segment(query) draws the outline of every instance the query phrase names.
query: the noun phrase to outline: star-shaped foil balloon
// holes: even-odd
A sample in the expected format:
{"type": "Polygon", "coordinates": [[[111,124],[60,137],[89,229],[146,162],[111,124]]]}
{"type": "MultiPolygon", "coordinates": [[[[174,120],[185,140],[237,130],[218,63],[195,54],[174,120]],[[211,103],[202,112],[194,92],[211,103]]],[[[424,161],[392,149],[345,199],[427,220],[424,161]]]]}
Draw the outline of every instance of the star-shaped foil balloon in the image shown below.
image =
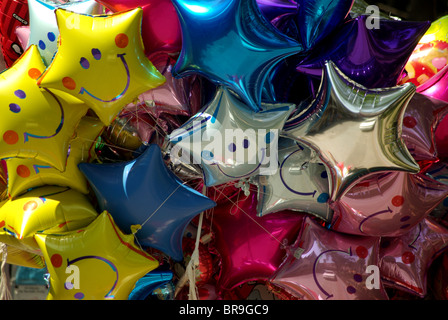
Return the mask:
{"type": "Polygon", "coordinates": [[[39,79],[38,84],[45,88],[54,88],[68,93],[85,102],[97,115],[105,125],[109,125],[125,105],[129,103],[140,94],[165,82],[164,78],[144,54],[140,28],[141,29],[142,9],[138,8],[133,10],[109,15],[92,16],[74,13],[63,9],[57,9],[55,12],[60,34],[60,44],[51,64],[39,79]]]}
{"type": "Polygon", "coordinates": [[[384,88],[397,85],[405,65],[412,53],[419,40],[430,26],[430,22],[412,22],[380,19],[380,29],[368,28],[369,15],[363,15],[346,22],[339,28],[334,36],[330,37],[298,64],[297,71],[310,75],[320,76],[326,60],[332,60],[340,70],[350,78],[363,86],[370,88],[384,88]]]}
{"type": "Polygon", "coordinates": [[[205,185],[210,186],[221,184],[257,174],[269,174],[277,170],[277,157],[276,150],[278,142],[279,134],[283,127],[286,120],[294,108],[294,104],[262,104],[264,111],[256,112],[249,110],[241,99],[226,88],[222,86],[217,89],[216,95],[206,107],[178,129],[174,130],[167,138],[173,146],[171,153],[173,161],[200,164],[204,173],[205,185]],[[177,156],[180,151],[181,157],[177,156]]]}
{"type": "Polygon", "coordinates": [[[431,217],[427,217],[407,233],[399,237],[390,238],[386,237],[381,239],[380,260],[380,273],[385,286],[389,286],[410,292],[421,297],[427,296],[427,277],[429,268],[434,260],[448,248],[448,230],[437,223],[431,217]]]}
{"type": "Polygon", "coordinates": [[[438,99],[443,101],[448,102],[448,91],[446,90],[448,81],[448,65],[447,65],[433,76],[425,82],[417,87],[417,92],[430,97],[438,99]]]}
{"type": "Polygon", "coordinates": [[[259,7],[263,15],[267,20],[271,21],[276,18],[285,14],[293,12],[297,12],[298,8],[297,2],[293,0],[257,0],[257,4],[259,7]]]}
{"type": "Polygon", "coordinates": [[[101,210],[106,210],[110,212],[119,227],[125,232],[129,233],[134,232],[140,245],[156,248],[177,261],[182,260],[182,238],[184,230],[193,217],[203,211],[211,208],[216,205],[213,201],[189,187],[167,168],[163,161],[160,148],[152,143],[142,154],[132,161],[107,164],[82,163],[78,166],[90,183],[97,197],[101,210]]]}
{"type": "Polygon", "coordinates": [[[258,202],[257,211],[260,216],[283,210],[289,210],[306,212],[314,215],[328,222],[331,222],[332,211],[327,202],[329,198],[328,187],[328,179],[326,169],[322,163],[316,163],[311,161],[311,150],[303,146],[296,141],[286,138],[280,138],[278,151],[279,167],[278,171],[272,175],[257,176],[253,179],[258,188],[258,202]]]}
{"type": "Polygon", "coordinates": [[[318,154],[320,159],[327,167],[329,173],[330,195],[331,202],[337,200],[358,180],[365,175],[381,171],[403,171],[413,173],[419,172],[420,168],[410,154],[401,137],[403,116],[407,105],[415,92],[415,86],[411,84],[404,85],[386,89],[368,89],[352,81],[343,75],[331,61],[326,63],[321,85],[318,95],[311,103],[306,110],[286,123],[282,134],[310,147],[318,154]]]}
{"type": "Polygon", "coordinates": [[[83,174],[79,170],[77,165],[81,162],[89,162],[95,159],[94,144],[104,127],[104,125],[97,118],[86,116],[81,121],[76,131],[76,137],[70,141],[70,147],[67,162],[66,169],[62,172],[45,163],[37,161],[33,159],[15,158],[10,158],[3,160],[7,169],[8,179],[8,197],[15,197],[31,188],[47,185],[54,185],[70,187],[84,194],[89,193],[88,184],[83,174]]]}
{"type": "Polygon", "coordinates": [[[43,231],[62,232],[76,230],[87,225],[93,221],[98,215],[95,209],[87,197],[74,190],[68,188],[53,186],[44,186],[46,187],[36,188],[14,199],[8,200],[0,203],[0,241],[17,248],[36,254],[42,254],[34,238],[35,233],[43,231]]]}
{"type": "Polygon", "coordinates": [[[36,46],[32,44],[15,64],[0,75],[0,99],[2,106],[2,115],[0,119],[0,158],[16,157],[31,158],[45,162],[62,172],[65,168],[69,143],[81,118],[85,115],[88,110],[87,106],[81,101],[64,92],[42,89],[37,84],[37,79],[46,68],[36,46]]]}
{"type": "Polygon", "coordinates": [[[287,57],[302,51],[301,47],[297,42],[281,33],[262,16],[255,0],[217,0],[209,1],[187,0],[174,0],[173,2],[179,15],[182,33],[182,50],[173,71],[173,75],[179,77],[195,73],[203,75],[215,83],[226,86],[235,92],[246,103],[248,108],[254,111],[261,111],[261,96],[266,77],[272,69],[278,62],[287,57]]]}
{"type": "Polygon", "coordinates": [[[30,32],[27,46],[34,44],[37,46],[45,64],[48,66],[51,62],[58,48],[58,42],[59,32],[55,14],[54,11],[58,8],[63,8],[73,12],[87,14],[98,14],[102,13],[102,6],[94,0],[86,0],[74,2],[68,2],[64,4],[58,4],[55,2],[40,0],[28,0],[29,12],[29,24],[30,32]]]}
{"type": "Polygon", "coordinates": [[[102,4],[114,12],[126,11],[139,7],[143,8],[142,29],[142,38],[144,45],[146,55],[152,60],[154,56],[161,53],[174,54],[178,54],[181,49],[182,43],[182,38],[179,20],[178,16],[174,7],[170,0],[129,0],[125,1],[117,0],[97,0],[102,4]]]}
{"type": "Polygon", "coordinates": [[[286,254],[285,248],[295,240],[298,235],[304,216],[293,211],[283,211],[257,218],[256,208],[257,204],[257,192],[252,192],[247,196],[241,191],[238,195],[227,199],[227,203],[216,207],[210,219],[214,238],[213,246],[221,257],[221,266],[217,286],[221,290],[230,290],[243,283],[252,280],[266,280],[270,278],[282,262],[286,254]]]}
{"type": "Polygon", "coordinates": [[[48,232],[36,234],[35,238],[44,256],[50,276],[50,289],[47,300],[104,300],[108,299],[127,300],[137,281],[147,273],[159,266],[158,262],[150,255],[136,246],[133,235],[123,233],[117,226],[109,213],[103,212],[90,224],[84,228],[75,231],[63,233],[52,233],[48,232]]]}
{"type": "Polygon", "coordinates": [[[388,299],[381,282],[378,269],[372,272],[368,267],[375,269],[379,264],[380,237],[365,237],[348,235],[327,230],[308,217],[306,217],[299,236],[293,246],[290,247],[286,258],[275,274],[270,280],[274,285],[280,287],[290,294],[300,299],[307,300],[384,300],[388,299]]]}
{"type": "Polygon", "coordinates": [[[410,174],[403,172],[390,172],[371,176],[360,181],[349,190],[341,199],[333,204],[334,213],[331,228],[336,231],[367,236],[400,236],[408,232],[430,214],[448,194],[448,186],[431,178],[424,174],[410,174]]]}

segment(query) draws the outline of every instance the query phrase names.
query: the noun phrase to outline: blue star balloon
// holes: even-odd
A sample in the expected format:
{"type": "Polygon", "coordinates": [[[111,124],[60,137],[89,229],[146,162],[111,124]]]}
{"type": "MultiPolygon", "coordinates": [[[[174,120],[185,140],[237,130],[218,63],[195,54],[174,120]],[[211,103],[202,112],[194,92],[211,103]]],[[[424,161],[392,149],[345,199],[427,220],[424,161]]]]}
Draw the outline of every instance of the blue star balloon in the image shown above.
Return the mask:
{"type": "Polygon", "coordinates": [[[142,154],[132,161],[104,164],[83,163],[78,166],[91,185],[97,197],[101,210],[107,210],[112,216],[120,229],[126,233],[134,233],[140,245],[156,248],[169,256],[174,260],[179,261],[183,260],[182,243],[182,237],[185,229],[191,219],[203,211],[216,206],[215,202],[187,186],[173,173],[166,167],[163,161],[160,148],[152,143],[142,154]]]}
{"type": "Polygon", "coordinates": [[[173,70],[174,77],[181,77],[191,74],[201,74],[216,84],[227,86],[237,94],[252,110],[257,112],[261,110],[261,97],[266,78],[270,71],[278,62],[287,57],[301,52],[302,48],[299,43],[278,31],[261,13],[255,0],[213,0],[209,1],[197,0],[173,0],[180,19],[182,34],[182,50],[173,70]]]}
{"type": "Polygon", "coordinates": [[[173,274],[171,271],[157,270],[153,270],[137,281],[133,290],[130,294],[128,300],[145,300],[149,297],[153,295],[158,297],[159,295],[163,297],[167,294],[169,299],[174,293],[174,287],[171,293],[169,289],[170,280],[173,280],[173,274]],[[166,286],[166,288],[163,287],[166,286]]]}

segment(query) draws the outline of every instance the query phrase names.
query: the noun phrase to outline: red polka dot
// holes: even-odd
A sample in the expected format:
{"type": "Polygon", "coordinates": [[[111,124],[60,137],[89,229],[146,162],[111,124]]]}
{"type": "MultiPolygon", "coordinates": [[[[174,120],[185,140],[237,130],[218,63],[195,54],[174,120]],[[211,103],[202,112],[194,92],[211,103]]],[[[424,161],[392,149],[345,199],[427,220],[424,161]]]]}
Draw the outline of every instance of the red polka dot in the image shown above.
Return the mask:
{"type": "Polygon", "coordinates": [[[413,128],[417,125],[417,121],[414,117],[410,116],[405,116],[403,120],[403,125],[408,128],[413,128]]]}
{"type": "Polygon", "coordinates": [[[127,35],[123,33],[119,33],[115,38],[115,42],[116,46],[120,48],[124,48],[127,47],[128,43],[129,43],[129,39],[127,35]]]}
{"type": "Polygon", "coordinates": [[[18,142],[19,138],[18,134],[15,131],[9,130],[3,134],[3,139],[6,143],[10,145],[15,144],[18,142]]]}
{"type": "Polygon", "coordinates": [[[407,251],[403,253],[402,258],[403,263],[407,264],[411,264],[415,259],[415,255],[411,252],[409,251],[407,251]]]}
{"type": "Polygon", "coordinates": [[[76,83],[72,78],[68,77],[65,77],[62,79],[62,83],[64,87],[70,90],[74,90],[76,87],[76,83]]]}
{"type": "Polygon", "coordinates": [[[17,173],[20,177],[25,178],[29,177],[30,173],[30,171],[28,167],[24,165],[19,165],[16,170],[17,173]]]}
{"type": "Polygon", "coordinates": [[[366,248],[363,246],[358,246],[355,250],[356,253],[358,257],[362,258],[363,259],[367,257],[368,256],[368,252],[367,248],[366,248]]]}
{"type": "Polygon", "coordinates": [[[393,197],[391,201],[392,205],[396,206],[397,207],[402,206],[404,202],[404,197],[399,195],[398,195],[394,197],[393,197]]]}
{"type": "Polygon", "coordinates": [[[35,201],[29,201],[27,202],[26,202],[23,208],[24,211],[29,213],[30,212],[31,212],[37,209],[38,205],[39,204],[35,201]]]}
{"type": "Polygon", "coordinates": [[[36,80],[37,79],[41,76],[42,73],[36,68],[31,68],[30,70],[29,68],[28,74],[30,78],[31,76],[31,78],[36,80]]]}
{"type": "Polygon", "coordinates": [[[62,264],[62,262],[63,260],[61,255],[59,254],[53,254],[50,259],[51,263],[55,268],[59,268],[62,264]]]}

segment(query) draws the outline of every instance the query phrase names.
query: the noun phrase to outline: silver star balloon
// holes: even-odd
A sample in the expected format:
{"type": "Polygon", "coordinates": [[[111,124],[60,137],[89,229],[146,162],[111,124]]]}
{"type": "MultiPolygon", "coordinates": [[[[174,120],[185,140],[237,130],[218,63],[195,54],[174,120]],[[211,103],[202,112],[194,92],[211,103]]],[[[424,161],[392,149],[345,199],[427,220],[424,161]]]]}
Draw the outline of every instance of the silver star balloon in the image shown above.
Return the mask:
{"type": "Polygon", "coordinates": [[[348,189],[361,178],[371,173],[394,170],[417,173],[420,168],[409,152],[401,137],[403,117],[406,107],[416,90],[414,84],[407,84],[390,88],[374,89],[368,89],[356,83],[341,73],[341,71],[330,61],[325,64],[322,80],[318,94],[305,111],[293,117],[285,126],[282,135],[295,139],[314,150],[327,168],[329,176],[330,200],[335,201],[341,198],[348,189]]]}
{"type": "Polygon", "coordinates": [[[202,168],[206,186],[213,186],[259,174],[265,175],[274,173],[277,169],[277,152],[278,138],[286,120],[294,108],[294,104],[263,104],[263,111],[254,112],[236,95],[223,86],[217,88],[216,94],[210,103],[201,111],[179,128],[173,131],[168,137],[172,147],[170,153],[172,162],[179,162],[199,164],[202,168]]]}
{"type": "Polygon", "coordinates": [[[296,141],[286,138],[280,138],[278,151],[279,167],[278,171],[274,175],[257,176],[252,179],[254,184],[258,186],[258,203],[257,210],[259,216],[284,210],[289,210],[306,212],[314,215],[328,222],[331,220],[332,212],[328,204],[329,195],[328,186],[328,179],[326,169],[322,163],[312,162],[314,153],[310,148],[303,146],[296,141]]]}
{"type": "MultiPolygon", "coordinates": [[[[65,4],[41,0],[28,0],[30,27],[30,34],[27,47],[33,44],[37,45],[44,61],[47,66],[51,63],[52,59],[58,48],[58,42],[59,32],[55,14],[54,11],[58,8],[63,8],[76,13],[91,14],[98,14],[102,13],[102,6],[94,0],[85,0],[74,2],[69,2],[65,4]]],[[[76,19],[74,15],[74,19],[68,23],[73,23],[73,28],[76,28],[76,19]]]]}

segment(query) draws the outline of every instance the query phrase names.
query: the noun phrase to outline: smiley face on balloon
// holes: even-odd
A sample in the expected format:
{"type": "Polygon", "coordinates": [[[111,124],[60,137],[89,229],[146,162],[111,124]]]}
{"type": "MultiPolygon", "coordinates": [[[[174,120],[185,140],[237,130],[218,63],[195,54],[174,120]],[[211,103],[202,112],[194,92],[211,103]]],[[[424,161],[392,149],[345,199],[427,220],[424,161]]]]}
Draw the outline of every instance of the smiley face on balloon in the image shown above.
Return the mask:
{"type": "Polygon", "coordinates": [[[90,16],[71,12],[60,8],[55,11],[60,33],[60,45],[52,63],[39,80],[39,85],[46,88],[54,88],[68,93],[85,102],[98,116],[105,125],[109,125],[125,105],[130,102],[140,94],[164,83],[165,79],[144,54],[140,30],[142,15],[141,8],[106,16],[90,16]]]}

